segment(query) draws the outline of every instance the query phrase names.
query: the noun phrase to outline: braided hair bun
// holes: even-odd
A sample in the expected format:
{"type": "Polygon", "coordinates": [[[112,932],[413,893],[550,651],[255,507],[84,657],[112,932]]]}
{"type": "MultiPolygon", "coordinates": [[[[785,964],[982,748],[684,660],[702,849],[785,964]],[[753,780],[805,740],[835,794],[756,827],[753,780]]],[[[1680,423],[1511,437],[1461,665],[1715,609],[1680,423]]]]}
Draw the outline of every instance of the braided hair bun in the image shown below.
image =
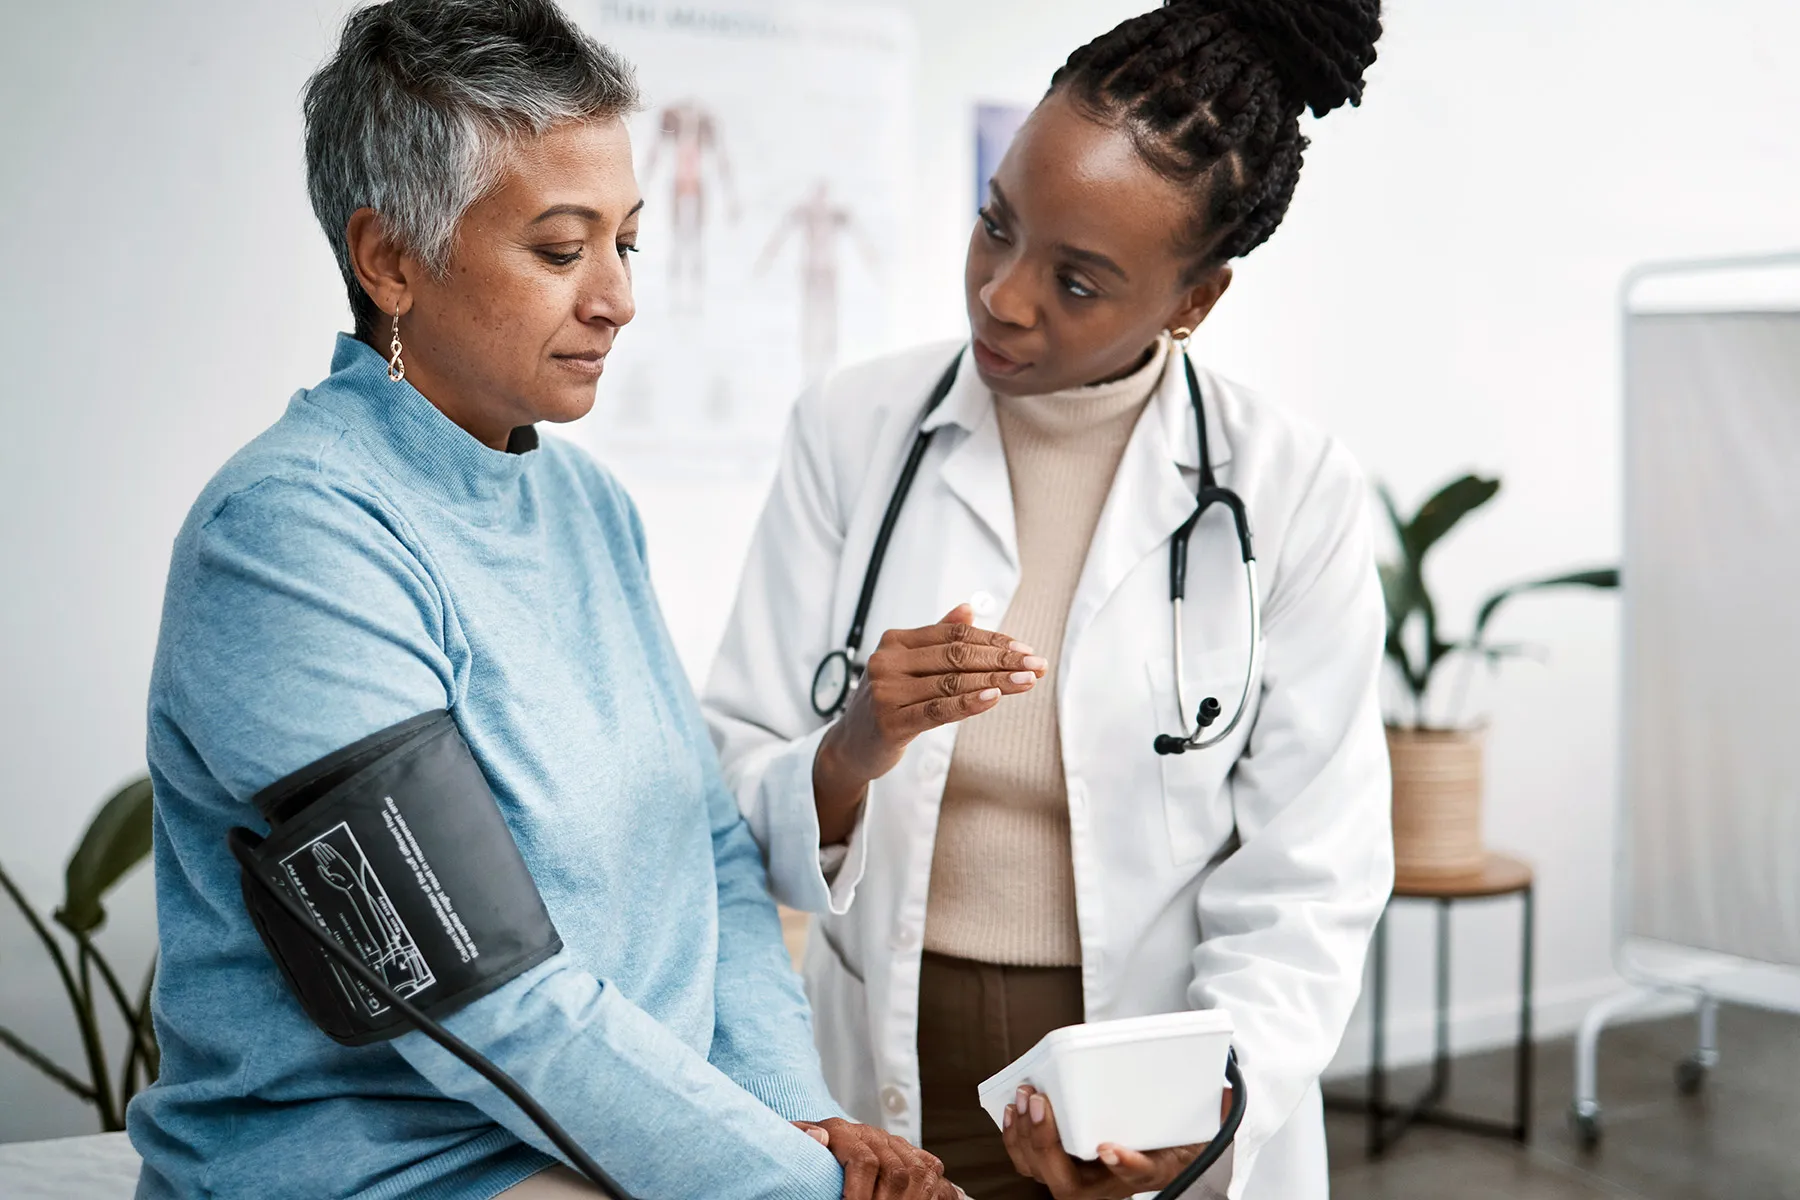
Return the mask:
{"type": "Polygon", "coordinates": [[[1050,93],[1064,95],[1091,117],[1123,128],[1144,160],[1164,178],[1195,191],[1195,215],[1180,249],[1195,256],[1195,267],[1243,256],[1267,239],[1283,219],[1296,187],[1306,142],[1298,118],[1309,107],[1316,116],[1362,99],[1364,70],[1374,61],[1380,32],[1380,0],[1169,0],[1161,7],[1130,19],[1076,51],[1052,79],[1050,93]]]}
{"type": "Polygon", "coordinates": [[[1178,17],[1200,18],[1221,13],[1266,54],[1291,94],[1318,117],[1346,103],[1359,105],[1363,92],[1363,75],[1376,58],[1376,42],[1381,33],[1380,0],[1165,0],[1178,17]]]}

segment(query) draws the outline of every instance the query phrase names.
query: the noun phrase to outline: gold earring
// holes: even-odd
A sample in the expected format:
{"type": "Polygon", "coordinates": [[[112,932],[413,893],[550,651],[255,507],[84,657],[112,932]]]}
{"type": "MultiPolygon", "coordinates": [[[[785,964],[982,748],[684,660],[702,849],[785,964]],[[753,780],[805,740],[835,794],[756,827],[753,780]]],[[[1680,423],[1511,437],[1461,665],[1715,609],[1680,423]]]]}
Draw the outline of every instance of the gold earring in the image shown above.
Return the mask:
{"type": "Polygon", "coordinates": [[[1184,351],[1193,331],[1190,327],[1183,326],[1169,331],[1171,337],[1184,351]]]}
{"type": "Polygon", "coordinates": [[[402,345],[399,333],[400,310],[397,304],[392,323],[391,348],[392,353],[388,365],[388,378],[397,384],[405,378],[405,367],[402,357],[402,345]]]}

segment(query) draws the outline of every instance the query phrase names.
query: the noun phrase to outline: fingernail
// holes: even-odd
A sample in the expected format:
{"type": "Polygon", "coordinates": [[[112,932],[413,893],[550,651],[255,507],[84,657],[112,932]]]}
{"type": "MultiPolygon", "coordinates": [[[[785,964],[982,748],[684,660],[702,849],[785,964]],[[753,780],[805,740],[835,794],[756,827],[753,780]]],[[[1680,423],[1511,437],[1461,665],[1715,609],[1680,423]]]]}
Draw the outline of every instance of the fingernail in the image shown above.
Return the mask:
{"type": "Polygon", "coordinates": [[[1116,1150],[1109,1146],[1100,1151],[1100,1160],[1110,1167],[1117,1166],[1120,1160],[1116,1150]]]}
{"type": "Polygon", "coordinates": [[[1014,1106],[1022,1116],[1026,1110],[1030,1099],[1030,1094],[1022,1087],[1017,1090],[1014,1106]]]}
{"type": "Polygon", "coordinates": [[[829,1136],[824,1130],[814,1128],[806,1131],[811,1137],[822,1145],[829,1145],[829,1136]]]}
{"type": "Polygon", "coordinates": [[[1042,1096],[1035,1094],[1030,1098],[1030,1111],[1031,1119],[1034,1124],[1042,1124],[1046,1114],[1046,1105],[1042,1096]]]}
{"type": "Polygon", "coordinates": [[[1014,1110],[1013,1106],[1009,1105],[1004,1109],[1003,1118],[1003,1128],[1010,1129],[1014,1119],[1014,1110]]]}
{"type": "Polygon", "coordinates": [[[1047,670],[1049,664],[1046,659],[1036,656],[1027,656],[1023,661],[1022,666],[1028,670],[1035,672],[1047,670]]]}
{"type": "Polygon", "coordinates": [[[1037,677],[1034,672],[1028,671],[1014,672],[1008,677],[1013,684],[1023,684],[1035,682],[1037,677]]]}
{"type": "Polygon", "coordinates": [[[1016,641],[1012,641],[1008,648],[1011,652],[1028,655],[1036,653],[1029,645],[1016,641]]]}
{"type": "Polygon", "coordinates": [[[989,688],[980,692],[978,696],[978,700],[985,702],[991,701],[1000,697],[1001,693],[999,689],[993,688],[989,688]]]}

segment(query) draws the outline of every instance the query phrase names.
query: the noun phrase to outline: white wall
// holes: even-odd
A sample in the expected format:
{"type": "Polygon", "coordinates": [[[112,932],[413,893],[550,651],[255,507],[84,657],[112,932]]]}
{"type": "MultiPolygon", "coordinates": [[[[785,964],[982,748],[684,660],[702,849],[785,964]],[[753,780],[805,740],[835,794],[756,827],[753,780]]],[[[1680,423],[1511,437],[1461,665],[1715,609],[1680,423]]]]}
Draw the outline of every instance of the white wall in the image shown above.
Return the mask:
{"type": "MultiPolygon", "coordinates": [[[[1497,471],[1508,481],[1501,500],[1443,550],[1437,580],[1452,613],[1467,609],[1491,583],[1616,553],[1618,459],[1613,285],[1637,259],[1800,244],[1800,159],[1787,118],[1800,107],[1800,10],[1785,0],[1518,0],[1505,6],[1394,0],[1366,106],[1320,124],[1298,200],[1280,236],[1243,265],[1232,293],[1198,343],[1211,360],[1338,430],[1369,468],[1410,498],[1464,466],[1497,471]]],[[[0,705],[0,860],[45,909],[57,901],[63,857],[101,795],[142,766],[142,706],[169,541],[203,480],[322,369],[343,310],[334,270],[304,201],[296,94],[331,40],[340,3],[95,0],[54,6],[9,5],[0,19],[0,356],[8,436],[0,440],[0,608],[8,689],[0,705]]],[[[1550,668],[1518,667],[1495,694],[1490,840],[1530,855],[1540,866],[1540,992],[1546,1026],[1559,1029],[1609,983],[1606,964],[1616,629],[1610,601],[1568,597],[1520,604],[1503,632],[1551,647],[1550,668]]],[[[970,190],[968,104],[978,98],[1031,100],[1068,49],[1148,0],[911,0],[922,26],[912,318],[895,338],[956,333],[970,190]]],[[[711,654],[754,510],[753,487],[640,487],[666,607],[691,667],[711,654]]],[[[73,1062],[76,1045],[48,969],[19,920],[0,910],[0,1021],[73,1062]]],[[[1501,1032],[1513,971],[1510,915],[1496,909],[1458,925],[1459,1038],[1474,1042],[1501,1032]]],[[[0,1140],[82,1130],[86,1113],[0,1051],[0,1140]]],[[[1395,929],[1402,1049],[1418,1049],[1426,987],[1425,928],[1407,920],[1395,929]]],[[[135,974],[152,937],[149,879],[139,876],[121,892],[108,942],[135,974]]]]}
{"type": "MultiPolygon", "coordinates": [[[[6,436],[0,439],[0,558],[6,689],[0,712],[0,859],[45,912],[59,900],[63,861],[100,798],[143,766],[143,708],[170,542],[197,490],[232,451],[278,415],[288,393],[319,376],[342,305],[333,267],[305,203],[297,90],[327,45],[332,5],[184,0],[149,5],[101,1],[50,5],[8,4],[0,21],[0,271],[0,355],[6,436]]],[[[68,1012],[42,952],[13,911],[0,905],[0,1021],[71,1064],[80,1062],[68,1012]]],[[[85,1109],[0,1050],[0,1140],[91,1130],[85,1109]]],[[[120,892],[104,942],[137,979],[154,935],[147,870],[120,892]]]]}

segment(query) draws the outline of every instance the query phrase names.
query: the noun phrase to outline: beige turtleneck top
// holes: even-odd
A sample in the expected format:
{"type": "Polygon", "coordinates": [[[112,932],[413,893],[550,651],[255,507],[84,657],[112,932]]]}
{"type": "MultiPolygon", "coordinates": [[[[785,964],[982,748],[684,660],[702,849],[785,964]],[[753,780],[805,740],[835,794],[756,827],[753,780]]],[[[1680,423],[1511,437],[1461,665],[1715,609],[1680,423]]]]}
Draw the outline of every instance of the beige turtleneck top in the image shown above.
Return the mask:
{"type": "Polygon", "coordinates": [[[1020,582],[1000,628],[1050,661],[1050,671],[1028,694],[1005,697],[994,710],[969,720],[959,729],[944,791],[932,865],[925,937],[927,951],[985,962],[1029,966],[1072,966],[1080,963],[1069,819],[1057,706],[1057,672],[1067,616],[1105,500],[1136,421],[1160,382],[1168,356],[1166,339],[1159,339],[1148,363],[1123,379],[1042,396],[994,398],[1010,478],[1020,566],[1020,582]]]}

